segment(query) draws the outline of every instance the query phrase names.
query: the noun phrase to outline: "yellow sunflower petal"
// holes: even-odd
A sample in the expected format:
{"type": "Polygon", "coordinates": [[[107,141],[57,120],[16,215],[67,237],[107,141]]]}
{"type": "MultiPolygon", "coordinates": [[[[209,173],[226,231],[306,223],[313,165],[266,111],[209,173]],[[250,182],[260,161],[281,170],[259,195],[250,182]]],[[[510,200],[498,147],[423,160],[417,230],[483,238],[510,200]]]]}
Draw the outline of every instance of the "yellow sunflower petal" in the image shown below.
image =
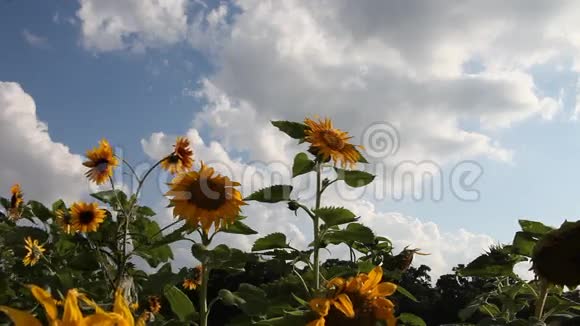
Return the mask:
{"type": "Polygon", "coordinates": [[[12,308],[5,306],[0,306],[0,311],[4,312],[12,321],[16,326],[42,326],[39,320],[37,320],[34,316],[27,312],[12,308]]]}
{"type": "Polygon", "coordinates": [[[350,318],[352,318],[355,316],[353,304],[348,295],[343,293],[343,294],[338,295],[333,301],[333,305],[346,316],[350,318]]]}
{"type": "Polygon", "coordinates": [[[310,300],[309,304],[311,309],[316,312],[321,316],[324,316],[328,315],[328,312],[330,308],[330,300],[329,300],[325,298],[315,298],[310,300]]]}
{"type": "Polygon", "coordinates": [[[371,296],[375,296],[380,297],[389,296],[393,294],[396,291],[397,287],[395,284],[388,282],[384,282],[379,284],[372,290],[371,296]]]}
{"type": "Polygon", "coordinates": [[[118,290],[117,290],[115,294],[114,306],[113,311],[114,312],[122,316],[124,320],[130,322],[130,326],[134,324],[134,319],[129,307],[123,295],[122,291],[118,290]]]}
{"type": "Polygon", "coordinates": [[[63,316],[62,321],[65,324],[69,323],[71,325],[78,325],[74,323],[79,323],[83,320],[83,316],[81,311],[78,305],[78,299],[77,301],[78,293],[76,289],[70,289],[67,294],[64,305],[64,312],[63,316]]]}
{"type": "Polygon", "coordinates": [[[39,303],[43,305],[46,314],[50,321],[55,321],[58,317],[58,310],[56,305],[56,301],[50,293],[39,287],[35,285],[30,285],[29,287],[33,296],[34,296],[39,303]]]}
{"type": "Polygon", "coordinates": [[[363,294],[368,292],[370,291],[379,284],[382,279],[383,275],[382,267],[378,266],[377,266],[368,274],[368,278],[363,284],[360,290],[363,294]]]}

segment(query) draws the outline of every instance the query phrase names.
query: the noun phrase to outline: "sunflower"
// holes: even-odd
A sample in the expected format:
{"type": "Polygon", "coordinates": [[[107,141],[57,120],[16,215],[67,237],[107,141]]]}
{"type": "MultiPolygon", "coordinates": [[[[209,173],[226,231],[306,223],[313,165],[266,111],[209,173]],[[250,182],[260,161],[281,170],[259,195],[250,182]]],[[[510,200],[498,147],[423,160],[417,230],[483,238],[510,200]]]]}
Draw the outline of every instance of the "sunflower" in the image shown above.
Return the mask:
{"type": "Polygon", "coordinates": [[[178,137],[174,146],[174,151],[166,158],[161,162],[161,167],[166,170],[173,174],[190,170],[193,164],[193,151],[189,148],[190,144],[188,139],[184,137],[178,137]]]}
{"type": "Polygon", "coordinates": [[[92,232],[97,231],[98,227],[104,220],[106,216],[105,210],[97,208],[99,204],[95,203],[75,202],[70,209],[71,215],[71,221],[73,229],[79,232],[92,232]]]}
{"type": "Polygon", "coordinates": [[[165,195],[174,197],[169,201],[173,207],[173,215],[185,220],[190,224],[194,226],[201,226],[206,235],[213,224],[217,231],[222,225],[227,225],[233,223],[240,211],[240,206],[245,205],[242,200],[241,193],[233,187],[241,185],[232,181],[227,177],[218,174],[214,175],[214,169],[206,166],[202,161],[200,170],[181,173],[175,177],[169,185],[171,190],[165,195]]]}
{"type": "Polygon", "coordinates": [[[311,310],[317,314],[318,318],[307,324],[307,326],[342,325],[375,325],[377,321],[385,321],[388,326],[392,326],[396,325],[396,319],[394,316],[394,304],[386,297],[392,295],[396,290],[396,285],[389,282],[381,282],[383,274],[381,267],[375,267],[369,274],[361,273],[354,277],[347,280],[339,277],[330,280],[327,285],[327,296],[323,298],[315,298],[310,301],[311,310]]]}
{"type": "Polygon", "coordinates": [[[23,259],[24,266],[31,266],[35,265],[39,261],[43,254],[46,250],[42,245],[40,245],[38,240],[34,240],[30,237],[26,237],[25,240],[25,246],[24,246],[27,251],[27,253],[23,259]]]}
{"type": "Polygon", "coordinates": [[[202,275],[203,269],[202,265],[197,265],[194,269],[192,278],[186,278],[183,282],[182,287],[189,290],[195,290],[200,284],[201,286],[202,279],[202,275]]]}
{"type": "Polygon", "coordinates": [[[337,164],[339,164],[343,167],[347,166],[352,167],[358,162],[361,156],[355,145],[348,143],[351,138],[347,132],[342,131],[333,127],[331,120],[327,119],[315,121],[307,117],[304,122],[307,126],[305,133],[305,141],[311,144],[310,152],[319,157],[324,161],[328,161],[331,159],[337,164]]]}
{"type": "Polygon", "coordinates": [[[11,219],[13,220],[17,220],[21,215],[22,211],[23,199],[23,195],[19,184],[14,184],[11,188],[11,195],[10,206],[8,210],[8,214],[11,219]]]}
{"type": "Polygon", "coordinates": [[[60,226],[65,234],[72,234],[74,230],[72,218],[71,214],[69,210],[64,210],[60,209],[55,212],[57,225],[58,224],[60,226]]]}
{"type": "Polygon", "coordinates": [[[98,185],[105,183],[109,177],[113,176],[113,170],[118,164],[118,159],[114,155],[112,148],[106,139],[102,139],[99,143],[99,147],[94,148],[91,150],[87,150],[86,157],[89,159],[83,163],[83,165],[90,168],[86,173],[87,177],[98,185]]]}
{"type": "MultiPolygon", "coordinates": [[[[44,308],[46,317],[50,326],[96,325],[111,326],[117,325],[138,326],[145,326],[145,319],[142,317],[135,321],[129,309],[125,300],[120,291],[116,291],[112,312],[106,312],[92,301],[75,289],[69,290],[65,299],[63,313],[60,320],[57,305],[58,301],[52,297],[50,293],[39,287],[31,284],[29,287],[34,297],[44,308]],[[83,316],[79,304],[79,299],[96,310],[93,315],[83,316]]],[[[0,310],[8,315],[16,326],[42,326],[41,322],[28,312],[5,306],[0,306],[0,310]]]]}
{"type": "Polygon", "coordinates": [[[161,307],[160,298],[157,296],[149,296],[148,299],[149,307],[149,311],[154,314],[158,313],[160,311],[161,307]]]}
{"type": "Polygon", "coordinates": [[[580,285],[580,255],[580,221],[575,222],[566,222],[558,229],[553,230],[545,234],[535,245],[532,255],[533,269],[536,275],[552,284],[559,285],[565,285],[570,288],[574,288],[580,285]]]}

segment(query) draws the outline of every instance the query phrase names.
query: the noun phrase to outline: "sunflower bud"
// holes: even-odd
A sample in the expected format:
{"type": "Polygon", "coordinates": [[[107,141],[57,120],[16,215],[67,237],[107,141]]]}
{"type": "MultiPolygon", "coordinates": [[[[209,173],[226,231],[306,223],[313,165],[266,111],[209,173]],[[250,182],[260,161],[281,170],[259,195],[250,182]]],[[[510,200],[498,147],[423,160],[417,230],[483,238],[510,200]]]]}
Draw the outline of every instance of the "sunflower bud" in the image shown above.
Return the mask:
{"type": "Polygon", "coordinates": [[[580,284],[580,246],[580,221],[571,223],[566,221],[559,229],[549,232],[540,240],[536,243],[532,257],[534,272],[540,277],[555,285],[565,285],[569,287],[574,287],[580,284]]]}
{"type": "Polygon", "coordinates": [[[299,203],[294,200],[292,200],[288,202],[288,209],[295,212],[296,211],[300,208],[299,203]]]}

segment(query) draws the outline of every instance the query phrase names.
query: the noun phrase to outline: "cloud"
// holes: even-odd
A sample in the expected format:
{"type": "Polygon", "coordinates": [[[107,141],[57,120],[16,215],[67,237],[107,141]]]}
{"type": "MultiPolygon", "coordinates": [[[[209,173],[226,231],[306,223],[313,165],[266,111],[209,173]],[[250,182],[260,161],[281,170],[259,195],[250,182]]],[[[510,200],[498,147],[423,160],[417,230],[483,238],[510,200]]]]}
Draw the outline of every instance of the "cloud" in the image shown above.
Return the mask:
{"type": "MultiPolygon", "coordinates": [[[[433,162],[439,169],[466,160],[490,159],[510,163],[517,154],[503,145],[498,130],[512,128],[529,119],[551,120],[562,110],[560,99],[538,90],[532,68],[542,64],[572,61],[571,69],[580,70],[580,21],[574,19],[580,11],[580,3],[573,1],[533,2],[477,1],[454,2],[444,1],[396,2],[362,1],[354,3],[348,0],[288,1],[241,0],[211,8],[197,6],[196,12],[188,12],[189,3],[182,1],[133,1],[123,4],[82,0],[78,15],[82,23],[83,45],[94,51],[130,50],[170,46],[184,41],[211,57],[215,70],[202,78],[194,95],[207,103],[194,120],[188,134],[201,158],[216,156],[225,170],[243,180],[247,169],[265,173],[284,170],[269,163],[289,162],[296,152],[296,145],[269,125],[272,119],[301,120],[314,114],[332,117],[337,127],[350,131],[356,144],[368,142],[365,131],[378,122],[387,122],[394,127],[399,149],[389,155],[370,155],[371,163],[393,165],[402,162],[433,162]],[[199,135],[207,135],[206,142],[199,135]]],[[[490,237],[463,230],[440,230],[436,224],[398,213],[381,211],[370,198],[363,197],[355,202],[348,202],[374,228],[392,237],[399,246],[410,244],[431,252],[432,256],[422,257],[439,273],[475,257],[493,241],[490,237]]],[[[294,231],[296,243],[307,243],[309,227],[282,210],[253,204],[249,209],[263,234],[277,229],[294,231]]],[[[145,151],[153,157],[169,150],[174,138],[158,132],[142,142],[145,151]]]]}
{"type": "Polygon", "coordinates": [[[46,48],[50,46],[50,45],[47,38],[37,35],[31,32],[26,29],[23,29],[21,33],[25,41],[30,45],[34,47],[41,48],[46,48]]]}
{"type": "Polygon", "coordinates": [[[25,198],[38,200],[49,204],[60,197],[66,200],[74,200],[88,192],[87,182],[83,175],[82,158],[78,155],[72,154],[67,146],[52,140],[48,131],[48,126],[37,119],[35,102],[31,96],[25,92],[18,83],[10,82],[0,82],[0,139],[0,154],[0,186],[6,195],[11,184],[19,182],[22,186],[25,198]]]}
{"type": "Polygon", "coordinates": [[[127,1],[105,0],[80,0],[80,8],[77,12],[77,16],[81,23],[81,29],[82,43],[86,49],[97,51],[130,50],[137,51],[142,51],[148,48],[153,48],[171,45],[183,40],[187,29],[187,0],[133,0],[127,1]]]}

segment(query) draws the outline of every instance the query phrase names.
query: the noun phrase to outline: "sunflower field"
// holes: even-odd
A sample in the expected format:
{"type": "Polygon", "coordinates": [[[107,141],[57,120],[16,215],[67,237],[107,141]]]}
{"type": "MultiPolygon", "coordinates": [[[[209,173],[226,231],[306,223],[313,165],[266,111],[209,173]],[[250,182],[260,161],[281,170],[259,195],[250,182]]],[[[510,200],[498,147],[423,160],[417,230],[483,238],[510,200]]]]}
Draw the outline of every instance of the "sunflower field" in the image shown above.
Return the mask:
{"type": "Polygon", "coordinates": [[[280,325],[305,326],[376,325],[580,325],[580,298],[574,289],[580,282],[580,222],[568,222],[556,229],[536,221],[520,220],[521,231],[516,233],[512,243],[494,246],[473,261],[456,267],[453,274],[444,275],[434,284],[428,275],[429,266],[412,266],[414,255],[429,255],[428,249],[407,248],[395,254],[391,241],[359,222],[357,214],[345,208],[325,205],[325,190],[339,182],[355,188],[368,186],[376,177],[360,168],[366,163],[363,148],[352,143],[348,133],[333,127],[331,120],[306,118],[303,122],[273,121],[274,126],[304,146],[304,152],[296,153],[292,165],[292,178],[314,174],[314,202],[303,202],[294,194],[292,185],[275,184],[248,194],[242,194],[239,183],[202,162],[213,159],[195,156],[186,137],[179,137],[164,157],[143,173],[138,174],[130,163],[117,156],[108,141],[104,139],[86,153],[86,175],[89,181],[111,189],[91,194],[93,201],[66,202],[60,199],[49,206],[26,197],[26,189],[15,183],[6,198],[0,198],[3,208],[0,217],[0,323],[19,326],[54,325],[280,325]],[[312,225],[312,238],[308,248],[293,248],[284,233],[259,234],[249,253],[213,240],[218,233],[228,233],[243,237],[259,233],[245,223],[244,207],[255,202],[284,206],[312,225]],[[155,169],[163,169],[174,175],[165,197],[176,221],[168,225],[160,225],[155,221],[156,212],[140,203],[142,187],[155,169]],[[172,269],[172,243],[187,240],[191,245],[191,265],[178,270],[172,269]],[[112,179],[117,167],[125,164],[139,183],[134,194],[116,188],[112,179]],[[327,251],[330,245],[347,246],[350,260],[321,259],[320,251],[327,251]],[[515,263],[532,261],[535,278],[529,282],[514,274],[515,263]],[[201,163],[194,169],[194,159],[201,163]]]}

